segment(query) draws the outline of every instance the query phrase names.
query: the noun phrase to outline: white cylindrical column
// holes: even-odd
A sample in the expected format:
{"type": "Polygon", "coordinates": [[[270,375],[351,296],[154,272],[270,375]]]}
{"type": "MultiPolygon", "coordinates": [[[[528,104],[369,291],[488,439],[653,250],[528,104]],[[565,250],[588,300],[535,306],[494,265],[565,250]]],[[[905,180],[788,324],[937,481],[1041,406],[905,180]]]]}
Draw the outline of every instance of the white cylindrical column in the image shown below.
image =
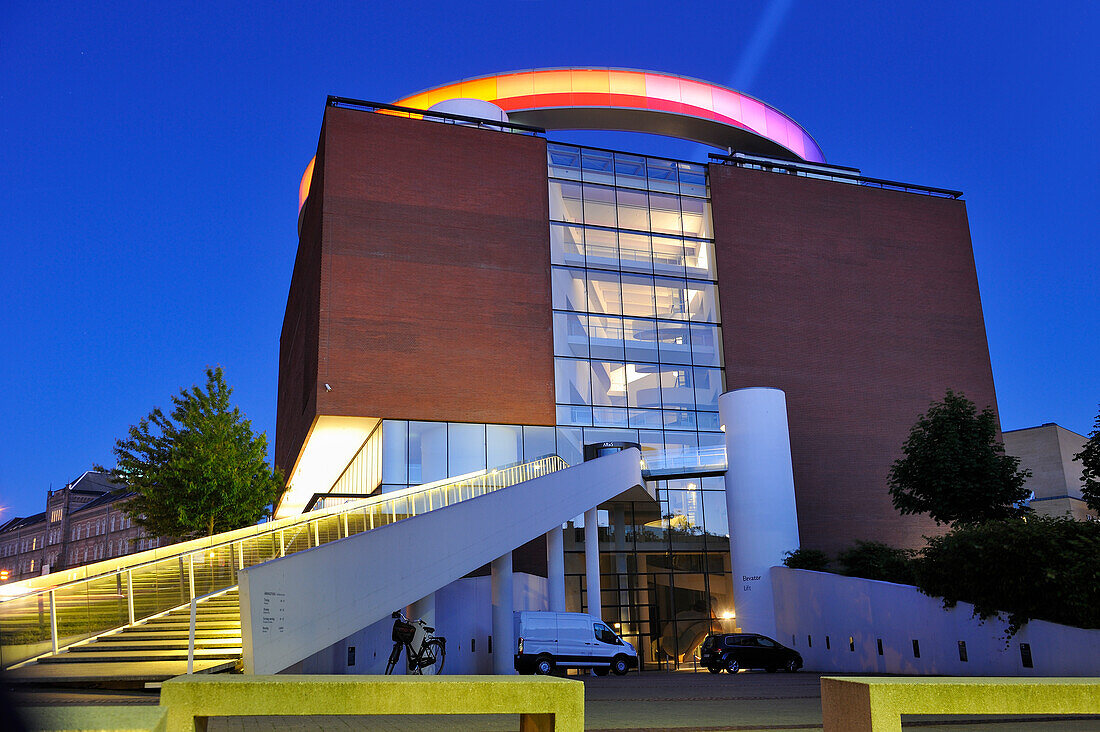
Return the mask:
{"type": "Polygon", "coordinates": [[[552,529],[546,534],[548,594],[548,610],[556,612],[564,612],[566,608],[564,555],[563,546],[563,534],[560,526],[552,529]]]}
{"type": "Polygon", "coordinates": [[[584,513],[584,542],[586,577],[587,613],[602,620],[602,607],[600,585],[597,509],[593,508],[584,513]]]}
{"type": "Polygon", "coordinates": [[[492,633],[492,653],[493,673],[499,675],[515,674],[514,661],[515,648],[512,556],[510,551],[491,562],[492,633]]]}
{"type": "MultiPolygon", "coordinates": [[[[436,599],[435,592],[417,601],[411,605],[406,609],[406,616],[411,620],[422,619],[429,626],[436,627],[436,599]]],[[[434,667],[422,668],[422,673],[426,675],[434,674],[434,667]]],[[[445,635],[440,629],[439,634],[445,635]]]]}
{"type": "Polygon", "coordinates": [[[731,567],[737,625],[742,630],[776,637],[776,625],[769,568],[782,564],[784,553],[799,548],[798,528],[785,397],[780,389],[759,387],[740,389],[722,394],[719,399],[719,416],[724,427],[728,467],[725,477],[725,490],[730,532],[731,567]]]}

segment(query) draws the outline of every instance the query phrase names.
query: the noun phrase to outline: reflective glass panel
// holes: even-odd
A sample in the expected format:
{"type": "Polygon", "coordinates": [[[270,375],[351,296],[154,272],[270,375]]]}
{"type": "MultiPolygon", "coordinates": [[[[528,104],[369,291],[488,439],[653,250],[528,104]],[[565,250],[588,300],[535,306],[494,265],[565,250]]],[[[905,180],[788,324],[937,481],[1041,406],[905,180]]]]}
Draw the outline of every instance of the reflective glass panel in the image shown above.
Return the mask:
{"type": "Polygon", "coordinates": [[[684,251],[684,260],[687,276],[696,278],[712,280],[716,279],[716,274],[714,256],[714,245],[712,241],[690,240],[683,241],[684,251]]]}
{"type": "Polygon", "coordinates": [[[384,420],[382,426],[383,482],[404,484],[408,482],[407,469],[407,435],[408,423],[404,421],[390,420],[384,420]]]}
{"type": "Polygon", "coordinates": [[[684,243],[682,239],[663,236],[654,236],[652,240],[653,256],[653,268],[656,273],[683,276],[685,272],[684,260],[685,261],[684,243]]]}
{"type": "Polygon", "coordinates": [[[680,200],[679,196],[651,192],[649,196],[650,200],[650,210],[651,228],[654,233],[666,233],[680,236],[683,232],[680,209],[680,200]]]}
{"type": "Polygon", "coordinates": [[[448,428],[448,472],[451,477],[486,469],[486,434],[485,425],[479,424],[449,423],[448,428]]]}
{"type": "Polygon", "coordinates": [[[685,284],[683,280],[655,277],[654,283],[656,310],[656,316],[660,318],[682,320],[687,320],[685,297],[685,284]]]}
{"type": "Polygon", "coordinates": [[[615,153],[616,185],[633,188],[646,188],[646,176],[645,157],[639,156],[615,153]]]}
{"type": "Polygon", "coordinates": [[[719,326],[707,324],[691,323],[690,328],[692,355],[692,362],[699,365],[716,366],[722,366],[722,358],[721,330],[719,326]]]}
{"type": "Polygon", "coordinates": [[[555,453],[555,427],[523,426],[524,442],[524,461],[528,462],[555,453]]]}
{"type": "Polygon", "coordinates": [[[627,427],[628,423],[627,410],[624,408],[610,407],[593,407],[592,411],[593,415],[593,425],[597,427],[627,427]]]}
{"type": "Polygon", "coordinates": [[[657,362],[658,358],[657,323],[653,320],[628,319],[623,320],[623,336],[625,348],[625,359],[631,361],[657,362]]]}
{"type": "Polygon", "coordinates": [[[693,410],[695,406],[695,401],[691,366],[661,365],[662,400],[664,407],[693,410]]]}
{"type": "Polygon", "coordinates": [[[589,356],[587,324],[587,316],[571,312],[555,312],[553,316],[554,320],[554,333],[555,355],[580,357],[584,358],[589,356]]]}
{"type": "Polygon", "coordinates": [[[678,181],[676,165],[673,161],[650,158],[647,158],[647,169],[649,186],[650,190],[661,191],[672,193],[678,192],[678,181]]]}
{"type": "Polygon", "coordinates": [[[643,191],[618,189],[616,193],[618,212],[618,227],[626,229],[632,229],[643,231],[649,231],[649,211],[647,194],[643,191]]]}
{"type": "Polygon", "coordinates": [[[702,165],[681,162],[677,164],[679,177],[680,191],[681,195],[704,197],[708,195],[706,180],[706,167],[702,165]]]}
{"type": "Polygon", "coordinates": [[[590,225],[610,227],[616,227],[615,192],[613,188],[588,184],[584,184],[584,222],[590,225]]]}
{"type": "Polygon", "coordinates": [[[720,369],[695,367],[694,372],[695,399],[697,408],[701,410],[716,411],[718,407],[718,397],[722,392],[722,373],[720,369]]]}
{"type": "Polygon", "coordinates": [[[548,144],[548,152],[549,174],[552,177],[564,178],[576,180],[580,180],[580,149],[556,144],[548,144]]]}
{"type": "Polygon", "coordinates": [[[629,412],[629,426],[634,428],[651,429],[660,429],[663,427],[661,410],[652,409],[631,409],[629,412]]]}
{"type": "Polygon", "coordinates": [[[592,379],[592,405],[597,406],[612,406],[627,407],[626,374],[625,364],[621,363],[593,361],[591,365],[592,379]]]}
{"type": "Polygon", "coordinates": [[[557,358],[555,362],[555,384],[556,402],[566,404],[591,404],[591,377],[587,361],[557,358]]]}
{"type": "Polygon", "coordinates": [[[618,273],[588,270],[588,311],[594,313],[602,313],[618,315],[622,313],[621,290],[618,273]]]}
{"type": "Polygon", "coordinates": [[[622,292],[623,315],[642,317],[655,317],[655,308],[653,284],[653,278],[646,275],[630,274],[621,274],[622,292]]]}
{"type": "Polygon", "coordinates": [[[447,424],[432,422],[409,422],[409,484],[417,484],[435,481],[447,477],[447,424]]]}
{"type": "Polygon", "coordinates": [[[626,367],[626,377],[628,389],[628,402],[630,407],[647,408],[658,408],[662,407],[661,392],[661,367],[655,364],[640,364],[628,363],[626,367]]]}
{"type": "Polygon", "coordinates": [[[696,414],[697,413],[685,410],[664,410],[664,425],[666,429],[673,430],[693,430],[697,429],[696,414]]]}
{"type": "Polygon", "coordinates": [[[683,233],[688,236],[704,238],[708,238],[713,236],[711,221],[710,203],[704,199],[688,198],[680,199],[682,210],[683,233]]]}
{"type": "Polygon", "coordinates": [[[690,332],[687,323],[658,321],[660,360],[664,363],[690,364],[693,360],[690,345],[690,332]]]}
{"type": "Polygon", "coordinates": [[[603,229],[587,228],[585,232],[585,244],[588,266],[612,269],[616,268],[618,257],[618,251],[616,243],[617,235],[615,231],[603,229]]]}
{"type": "Polygon", "coordinates": [[[570,465],[576,465],[583,461],[583,437],[582,430],[578,428],[557,428],[557,450],[558,454],[564,461],[570,465]]]}
{"type": "Polygon", "coordinates": [[[552,305],[555,310],[569,310],[583,312],[587,310],[586,285],[585,271],[581,269],[568,269],[554,267],[552,271],[552,305]]]}
{"type": "Polygon", "coordinates": [[[621,232],[619,236],[619,256],[620,266],[623,271],[634,271],[648,273],[653,269],[650,240],[649,235],[627,232],[621,232]]]}
{"type": "Polygon", "coordinates": [[[589,316],[588,321],[590,349],[592,358],[623,360],[623,323],[621,318],[612,317],[589,316]]]}
{"type": "Polygon", "coordinates": [[[551,226],[551,260],[553,264],[559,264],[581,266],[585,265],[583,231],[580,226],[572,226],[553,222],[551,226]]]}
{"type": "Polygon", "coordinates": [[[491,425],[486,425],[487,457],[487,464],[489,468],[520,462],[522,458],[522,427],[513,425],[491,425]]]}
{"type": "Polygon", "coordinates": [[[592,423],[592,408],[588,406],[568,405],[558,405],[556,408],[556,420],[558,425],[567,425],[590,426],[592,423]]]}
{"type": "Polygon", "coordinates": [[[582,152],[582,179],[587,182],[591,182],[610,185],[614,185],[615,177],[612,152],[585,148],[582,152]]]}
{"type": "Polygon", "coordinates": [[[715,284],[690,281],[687,284],[687,292],[688,306],[690,319],[694,321],[718,322],[718,308],[717,289],[715,284]]]}
{"type": "Polygon", "coordinates": [[[552,180],[548,182],[549,192],[549,211],[551,220],[561,221],[573,223],[583,223],[583,208],[580,184],[552,180]]]}

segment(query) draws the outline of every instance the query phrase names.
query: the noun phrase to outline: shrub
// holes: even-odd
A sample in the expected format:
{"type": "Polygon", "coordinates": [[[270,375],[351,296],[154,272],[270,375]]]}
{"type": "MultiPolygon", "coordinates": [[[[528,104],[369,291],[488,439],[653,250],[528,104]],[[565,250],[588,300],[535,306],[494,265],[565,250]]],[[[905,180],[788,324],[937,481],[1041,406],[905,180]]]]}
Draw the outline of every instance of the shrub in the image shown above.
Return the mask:
{"type": "Polygon", "coordinates": [[[826,553],[819,550],[799,548],[793,551],[786,552],[783,561],[784,566],[794,569],[802,569],[818,571],[829,571],[828,566],[830,562],[830,558],[826,553]]]}
{"type": "Polygon", "coordinates": [[[961,600],[975,605],[974,614],[983,619],[995,618],[1001,610],[1008,615],[1007,635],[1011,638],[1029,619],[1040,619],[1085,628],[1100,628],[1100,522],[1078,522],[1068,519],[1034,516],[1024,519],[1011,519],[957,527],[944,536],[932,538],[916,564],[917,585],[925,594],[943,598],[944,608],[952,608],[961,600]]]}
{"type": "Polygon", "coordinates": [[[879,542],[857,541],[854,547],[844,551],[837,556],[842,575],[907,584],[915,584],[914,563],[915,551],[896,548],[879,542]]]}

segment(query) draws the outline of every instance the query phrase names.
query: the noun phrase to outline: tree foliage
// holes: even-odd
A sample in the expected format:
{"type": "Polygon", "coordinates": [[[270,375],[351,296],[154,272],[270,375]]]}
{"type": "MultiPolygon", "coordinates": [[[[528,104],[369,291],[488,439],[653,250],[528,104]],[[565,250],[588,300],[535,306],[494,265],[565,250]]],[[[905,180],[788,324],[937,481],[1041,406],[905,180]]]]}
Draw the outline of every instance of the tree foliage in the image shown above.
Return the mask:
{"type": "Polygon", "coordinates": [[[896,548],[880,542],[866,541],[857,541],[855,546],[839,553],[838,560],[842,575],[906,584],[914,584],[915,579],[913,563],[916,551],[896,548]]]}
{"type": "Polygon", "coordinates": [[[114,452],[118,464],[108,472],[138,494],[123,507],[133,520],[154,536],[189,537],[212,534],[253,524],[266,516],[282,485],[282,475],[267,464],[267,443],[265,434],[253,435],[250,422],[230,402],[231,388],[226,384],[221,367],[206,370],[207,381],[204,387],[195,386],[172,397],[173,409],[167,417],[158,406],[129,430],[127,438],[118,440],[114,452]]]}
{"type": "Polygon", "coordinates": [[[943,598],[944,607],[951,608],[961,601],[973,603],[975,615],[987,620],[1006,612],[1008,624],[1007,632],[1010,637],[1030,619],[1039,619],[1085,628],[1100,628],[1100,522],[1078,522],[1070,519],[1033,516],[1023,519],[1011,519],[957,526],[944,536],[932,538],[916,562],[917,585],[925,594],[943,598]]]}
{"type": "Polygon", "coordinates": [[[785,552],[783,562],[784,566],[794,569],[802,569],[818,571],[829,571],[830,557],[823,551],[812,549],[798,548],[796,550],[785,552]]]}
{"type": "Polygon", "coordinates": [[[1098,413],[1094,426],[1082,451],[1074,456],[1074,460],[1081,462],[1083,469],[1083,482],[1082,495],[1088,507],[1095,512],[1100,513],[1100,413],[1098,413]]]}
{"type": "Polygon", "coordinates": [[[1030,511],[1022,505],[1030,493],[1023,485],[1030,472],[1018,469],[1019,459],[1005,454],[1003,447],[996,439],[996,421],[993,411],[987,407],[979,414],[974,404],[964,396],[948,390],[942,402],[933,402],[925,413],[920,415],[903,447],[904,456],[896,461],[890,470],[888,483],[894,506],[902,515],[926,513],[938,523],[975,523],[987,520],[1022,516],[1030,511]]]}

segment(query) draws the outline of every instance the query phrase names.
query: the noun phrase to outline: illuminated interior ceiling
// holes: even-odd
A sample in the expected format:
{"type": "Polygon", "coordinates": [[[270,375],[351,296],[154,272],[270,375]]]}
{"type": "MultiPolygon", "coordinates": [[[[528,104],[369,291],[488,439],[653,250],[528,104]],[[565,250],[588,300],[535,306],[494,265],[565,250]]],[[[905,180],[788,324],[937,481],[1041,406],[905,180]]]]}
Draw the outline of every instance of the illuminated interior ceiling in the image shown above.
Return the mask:
{"type": "MultiPolygon", "coordinates": [[[[791,118],[770,105],[738,91],[697,79],[649,71],[605,68],[558,68],[529,70],[468,79],[423,91],[396,101],[395,105],[425,110],[441,102],[453,99],[475,99],[490,102],[507,112],[510,121],[554,130],[577,129],[630,131],[664,135],[742,151],[795,160],[824,163],[825,157],[813,137],[791,118]]],[[[312,161],[300,185],[300,208],[304,203],[312,173],[312,161]]]]}
{"type": "Polygon", "coordinates": [[[275,511],[275,519],[301,514],[313,494],[328,492],[377,425],[380,419],[363,417],[319,416],[315,421],[304,443],[284,492],[275,511]]]}

